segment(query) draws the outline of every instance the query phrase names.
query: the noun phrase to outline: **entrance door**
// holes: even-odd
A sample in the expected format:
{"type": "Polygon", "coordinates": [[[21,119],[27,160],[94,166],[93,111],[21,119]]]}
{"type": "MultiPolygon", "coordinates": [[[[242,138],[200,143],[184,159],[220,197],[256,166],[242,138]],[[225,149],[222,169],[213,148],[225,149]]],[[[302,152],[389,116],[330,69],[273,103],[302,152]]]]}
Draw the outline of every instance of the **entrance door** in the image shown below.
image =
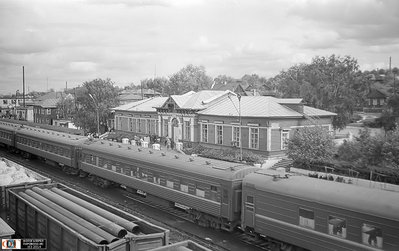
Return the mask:
{"type": "Polygon", "coordinates": [[[254,227],[255,210],[254,207],[254,200],[253,196],[247,196],[245,204],[245,216],[244,216],[245,221],[245,225],[249,227],[254,227]]]}
{"type": "Polygon", "coordinates": [[[179,123],[177,119],[175,117],[172,121],[172,138],[174,142],[178,142],[181,138],[180,134],[181,134],[180,132],[179,123]]]}

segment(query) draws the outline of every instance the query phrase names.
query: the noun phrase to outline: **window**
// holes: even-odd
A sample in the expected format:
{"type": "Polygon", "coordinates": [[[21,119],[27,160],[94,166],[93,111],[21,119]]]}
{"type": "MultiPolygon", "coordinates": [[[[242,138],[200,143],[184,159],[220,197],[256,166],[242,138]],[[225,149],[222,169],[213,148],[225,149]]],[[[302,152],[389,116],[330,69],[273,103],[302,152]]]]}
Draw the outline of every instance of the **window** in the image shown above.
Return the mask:
{"type": "Polygon", "coordinates": [[[223,144],[223,126],[221,125],[216,125],[216,138],[215,140],[216,144],[223,144]]]}
{"type": "Polygon", "coordinates": [[[299,225],[304,227],[308,227],[309,228],[314,229],[315,224],[314,223],[314,212],[311,210],[300,208],[299,209],[299,225]]]}
{"type": "Polygon", "coordinates": [[[363,223],[365,224],[362,225],[362,243],[370,246],[380,248],[382,249],[383,245],[383,240],[382,233],[381,229],[372,225],[363,223]]]}
{"type": "Polygon", "coordinates": [[[151,134],[151,121],[152,120],[148,119],[145,121],[147,122],[146,125],[146,132],[147,134],[151,134]]]}
{"type": "Polygon", "coordinates": [[[201,124],[201,141],[206,143],[207,141],[208,143],[208,124],[201,124]]]}
{"type": "Polygon", "coordinates": [[[344,238],[346,238],[346,220],[344,219],[333,216],[329,216],[328,223],[328,233],[331,235],[338,236],[344,238]]]}
{"type": "Polygon", "coordinates": [[[167,180],[166,182],[166,186],[170,188],[174,188],[174,182],[172,181],[167,180]]]}
{"type": "Polygon", "coordinates": [[[210,191],[215,191],[216,192],[217,191],[217,187],[212,185],[211,185],[210,189],[212,190],[210,191]]]}
{"type": "Polygon", "coordinates": [[[281,150],[286,150],[288,146],[289,135],[289,131],[287,130],[282,130],[281,135],[281,150]]]}
{"type": "Polygon", "coordinates": [[[168,136],[168,119],[164,119],[163,122],[163,136],[168,136]]]}
{"type": "Polygon", "coordinates": [[[8,100],[3,100],[3,104],[7,105],[8,104],[8,100]]]}
{"type": "Polygon", "coordinates": [[[129,130],[132,131],[133,131],[133,127],[134,129],[133,124],[133,119],[131,118],[129,118],[129,130]]]}
{"type": "Polygon", "coordinates": [[[187,140],[191,140],[191,125],[190,121],[184,121],[184,139],[187,140]]]}
{"type": "Polygon", "coordinates": [[[184,192],[188,193],[188,185],[180,184],[180,190],[184,192]]]}
{"type": "Polygon", "coordinates": [[[240,127],[234,126],[233,129],[232,134],[233,132],[232,138],[233,142],[233,146],[239,147],[241,143],[240,140],[240,127]]]}
{"type": "Polygon", "coordinates": [[[250,128],[250,148],[257,149],[259,148],[259,128],[250,128]]]}
{"type": "Polygon", "coordinates": [[[46,109],[47,115],[51,115],[51,109],[46,109]]]}
{"type": "Polygon", "coordinates": [[[141,132],[141,119],[137,119],[137,130],[135,131],[140,132],[141,132]]]}
{"type": "Polygon", "coordinates": [[[205,193],[204,190],[197,188],[196,189],[196,195],[200,197],[205,197],[205,193]]]}

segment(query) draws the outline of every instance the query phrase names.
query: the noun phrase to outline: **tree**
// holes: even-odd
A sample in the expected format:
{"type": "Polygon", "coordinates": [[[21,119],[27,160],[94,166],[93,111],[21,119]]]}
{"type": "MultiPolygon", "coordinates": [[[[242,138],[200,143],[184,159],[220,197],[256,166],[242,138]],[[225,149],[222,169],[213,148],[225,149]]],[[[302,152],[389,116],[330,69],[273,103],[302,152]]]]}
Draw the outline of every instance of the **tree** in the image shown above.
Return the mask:
{"type": "Polygon", "coordinates": [[[67,119],[73,117],[75,113],[75,103],[74,98],[71,94],[64,96],[62,96],[61,100],[56,104],[59,118],[62,118],[67,119]]]}
{"type": "Polygon", "coordinates": [[[353,108],[357,104],[359,93],[354,87],[358,87],[359,82],[357,79],[359,66],[356,59],[349,56],[343,57],[332,55],[328,57],[315,57],[310,64],[302,64],[294,66],[276,76],[273,80],[279,82],[278,90],[282,97],[303,97],[305,102],[317,108],[328,110],[337,113],[332,122],[335,129],[343,129],[353,115],[353,108]]]}
{"type": "Polygon", "coordinates": [[[169,85],[169,81],[167,78],[161,77],[163,78],[158,77],[158,78],[151,79],[147,79],[141,80],[141,84],[143,88],[150,89],[151,89],[162,94],[163,95],[165,90],[166,90],[169,85]]]}
{"type": "Polygon", "coordinates": [[[96,132],[98,123],[100,126],[100,131],[106,131],[107,120],[111,113],[111,108],[117,107],[119,105],[118,96],[118,88],[113,86],[112,80],[108,79],[105,80],[101,79],[96,79],[89,82],[85,82],[82,87],[77,93],[76,101],[78,108],[74,118],[75,125],[82,128],[87,132],[96,132]],[[99,121],[97,121],[97,111],[99,116],[99,121]]]}
{"type": "Polygon", "coordinates": [[[316,163],[322,163],[331,160],[333,155],[334,149],[334,143],[332,137],[326,129],[322,127],[317,125],[311,127],[309,126],[298,129],[294,134],[293,137],[288,140],[288,145],[287,154],[295,163],[299,163],[306,166],[309,166],[316,163]]]}
{"type": "Polygon", "coordinates": [[[212,78],[206,75],[205,67],[201,66],[196,66],[189,64],[178,72],[172,75],[169,79],[169,85],[165,87],[165,93],[170,94],[183,94],[191,90],[196,91],[210,89],[212,82],[212,78]]]}

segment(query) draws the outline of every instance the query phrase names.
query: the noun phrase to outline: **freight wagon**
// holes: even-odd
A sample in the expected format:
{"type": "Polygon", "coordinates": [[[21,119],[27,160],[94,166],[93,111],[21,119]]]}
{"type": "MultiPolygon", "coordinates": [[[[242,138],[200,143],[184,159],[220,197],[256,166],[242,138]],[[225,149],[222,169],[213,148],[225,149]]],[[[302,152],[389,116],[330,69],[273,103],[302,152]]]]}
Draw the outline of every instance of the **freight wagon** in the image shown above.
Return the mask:
{"type": "MultiPolygon", "coordinates": [[[[18,170],[26,175],[31,178],[28,182],[22,177],[18,173],[12,183],[5,183],[0,186],[0,212],[4,211],[5,212],[7,208],[8,194],[8,189],[20,187],[24,187],[37,184],[46,184],[51,182],[51,179],[37,173],[29,169],[23,167],[13,162],[3,158],[0,161],[0,165],[3,167],[8,167],[13,170],[18,170]]],[[[2,170],[5,172],[3,173],[0,172],[0,177],[3,175],[10,175],[9,179],[13,179],[12,178],[13,173],[6,172],[6,170],[2,170]]],[[[0,166],[0,171],[3,169],[0,166]]]]}
{"type": "Polygon", "coordinates": [[[13,189],[9,190],[9,207],[10,225],[21,238],[47,238],[47,250],[104,250],[108,251],[121,250],[127,251],[148,250],[169,244],[169,230],[157,226],[77,191],[60,184],[45,184],[13,189]]]}

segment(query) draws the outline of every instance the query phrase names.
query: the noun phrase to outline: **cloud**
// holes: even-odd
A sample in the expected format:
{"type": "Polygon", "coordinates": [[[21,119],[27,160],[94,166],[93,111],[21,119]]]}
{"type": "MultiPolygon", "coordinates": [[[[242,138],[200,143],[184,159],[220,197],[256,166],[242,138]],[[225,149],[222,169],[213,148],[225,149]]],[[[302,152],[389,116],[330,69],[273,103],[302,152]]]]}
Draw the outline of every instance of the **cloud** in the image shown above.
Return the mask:
{"type": "Polygon", "coordinates": [[[323,28],[339,34],[340,38],[344,40],[348,39],[361,40],[363,44],[388,43],[398,43],[399,29],[396,28],[399,21],[399,1],[393,0],[388,0],[384,1],[378,0],[340,0],[330,1],[310,0],[308,1],[299,1],[289,9],[289,14],[295,15],[308,22],[308,26],[318,25],[323,28]]]}

